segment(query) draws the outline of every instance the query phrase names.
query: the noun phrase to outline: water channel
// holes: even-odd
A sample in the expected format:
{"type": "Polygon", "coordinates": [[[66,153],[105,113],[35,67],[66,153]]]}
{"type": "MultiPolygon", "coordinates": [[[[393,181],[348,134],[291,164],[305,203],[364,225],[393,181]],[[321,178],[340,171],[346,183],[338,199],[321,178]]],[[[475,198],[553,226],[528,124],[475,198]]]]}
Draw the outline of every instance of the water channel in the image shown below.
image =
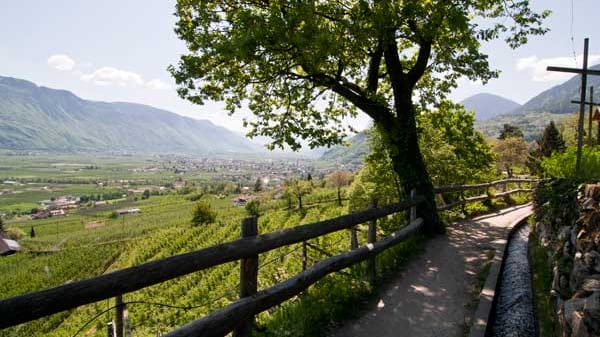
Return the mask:
{"type": "Polygon", "coordinates": [[[535,317],[533,301],[533,294],[531,282],[531,271],[528,259],[528,240],[530,232],[529,226],[525,223],[514,232],[509,241],[504,260],[499,283],[496,293],[496,303],[491,326],[486,335],[490,337],[533,337],[537,336],[536,318],[535,317]]]}

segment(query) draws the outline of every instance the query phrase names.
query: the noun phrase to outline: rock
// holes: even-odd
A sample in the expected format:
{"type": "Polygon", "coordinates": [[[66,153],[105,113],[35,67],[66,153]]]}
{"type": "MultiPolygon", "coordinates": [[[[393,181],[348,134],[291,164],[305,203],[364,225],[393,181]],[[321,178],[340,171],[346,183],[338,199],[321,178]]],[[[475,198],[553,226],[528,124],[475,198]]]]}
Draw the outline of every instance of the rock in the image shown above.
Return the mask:
{"type": "Polygon", "coordinates": [[[569,286],[569,282],[567,277],[566,275],[562,275],[561,277],[560,275],[559,285],[560,289],[562,289],[567,290],[569,286]]]}
{"type": "Polygon", "coordinates": [[[557,266],[554,266],[553,269],[553,279],[551,289],[556,291],[559,292],[560,292],[560,276],[559,271],[557,266]]]}
{"type": "Polygon", "coordinates": [[[588,267],[584,264],[583,259],[576,258],[574,262],[573,268],[571,273],[570,278],[569,284],[572,290],[576,290],[579,289],[584,279],[588,277],[590,273],[588,267]]]}
{"type": "Polygon", "coordinates": [[[575,310],[570,317],[570,324],[572,332],[571,336],[574,337],[588,337],[590,336],[585,325],[584,321],[584,317],[583,313],[576,311],[575,310]]]}
{"type": "Polygon", "coordinates": [[[582,201],[581,206],[583,210],[593,210],[597,206],[597,202],[593,199],[591,198],[587,198],[582,201]]]}
{"type": "Polygon", "coordinates": [[[585,314],[590,316],[597,320],[600,320],[600,291],[594,291],[591,295],[586,298],[585,297],[584,312],[585,314]]]}
{"type": "Polygon", "coordinates": [[[597,292],[595,291],[600,291],[600,280],[596,278],[587,278],[585,279],[584,279],[581,285],[581,288],[586,291],[592,291],[597,292]]]}
{"type": "Polygon", "coordinates": [[[572,229],[568,226],[561,226],[559,230],[558,238],[560,241],[564,241],[568,239],[570,235],[570,230],[572,229]]]}
{"type": "Polygon", "coordinates": [[[600,185],[598,184],[586,184],[584,187],[584,197],[588,198],[592,198],[596,200],[600,200],[600,185]]]}
{"type": "Polygon", "coordinates": [[[583,257],[584,262],[587,266],[587,267],[596,272],[600,273],[600,254],[596,251],[593,250],[586,252],[583,257]]]}
{"type": "Polygon", "coordinates": [[[578,225],[576,224],[571,228],[570,237],[570,243],[574,246],[576,246],[577,240],[577,235],[579,231],[578,229],[578,225]]]}
{"type": "Polygon", "coordinates": [[[568,322],[572,321],[570,319],[575,312],[583,310],[585,305],[585,299],[571,299],[564,302],[564,307],[563,312],[565,319],[568,322]]]}

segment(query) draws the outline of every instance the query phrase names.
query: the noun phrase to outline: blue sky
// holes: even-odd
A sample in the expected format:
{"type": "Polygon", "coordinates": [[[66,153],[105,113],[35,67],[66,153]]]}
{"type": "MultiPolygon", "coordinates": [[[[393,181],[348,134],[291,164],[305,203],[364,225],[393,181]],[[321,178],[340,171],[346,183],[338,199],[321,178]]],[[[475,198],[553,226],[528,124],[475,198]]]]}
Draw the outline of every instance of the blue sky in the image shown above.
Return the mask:
{"type": "MultiPolygon", "coordinates": [[[[224,112],[220,103],[212,103],[202,106],[196,106],[178,98],[174,90],[174,84],[166,69],[169,64],[176,63],[180,54],[185,52],[185,45],[172,32],[175,21],[173,14],[175,0],[109,0],[95,1],[55,0],[51,1],[15,0],[1,0],[0,7],[0,75],[26,79],[45,86],[69,90],[86,99],[110,101],[127,101],[147,104],[199,119],[206,119],[235,130],[240,130],[243,113],[230,117],[224,112]]],[[[573,47],[579,57],[583,48],[583,37],[590,37],[591,64],[600,63],[600,31],[597,27],[597,15],[600,9],[600,0],[573,0],[574,12],[574,47],[571,41],[571,0],[530,0],[535,9],[551,9],[554,13],[545,23],[551,30],[546,36],[532,38],[529,44],[513,51],[502,42],[495,42],[484,46],[493,66],[502,71],[501,77],[485,85],[463,81],[451,97],[457,101],[479,92],[490,92],[523,103],[540,92],[569,78],[569,75],[545,72],[545,65],[575,66],[573,47]]],[[[360,127],[366,124],[364,116],[354,123],[360,127]]]]}

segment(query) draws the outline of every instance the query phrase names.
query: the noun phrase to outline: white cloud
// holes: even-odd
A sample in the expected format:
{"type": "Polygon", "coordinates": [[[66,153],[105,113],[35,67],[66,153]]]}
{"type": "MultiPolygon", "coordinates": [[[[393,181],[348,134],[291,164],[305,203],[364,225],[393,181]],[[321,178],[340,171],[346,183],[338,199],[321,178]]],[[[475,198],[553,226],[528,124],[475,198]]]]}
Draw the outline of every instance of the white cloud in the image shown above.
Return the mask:
{"type": "Polygon", "coordinates": [[[81,76],[82,80],[93,83],[100,86],[113,85],[121,86],[122,87],[134,85],[140,85],[144,84],[142,77],[136,73],[111,67],[102,67],[89,74],[85,74],[81,76]]]}
{"type": "Polygon", "coordinates": [[[65,54],[57,54],[50,56],[47,61],[47,64],[51,67],[60,71],[70,71],[74,68],[76,63],[75,62],[71,57],[65,54]]]}
{"type": "MultiPolygon", "coordinates": [[[[547,66],[556,66],[565,67],[580,68],[583,63],[583,59],[582,55],[578,55],[576,60],[572,57],[539,58],[536,56],[527,57],[518,59],[516,66],[518,71],[526,71],[531,72],[532,80],[538,82],[558,82],[566,80],[570,78],[575,74],[571,73],[565,73],[546,70],[547,66]]],[[[593,65],[600,61],[600,54],[593,54],[588,56],[588,65],[593,65]]]]}
{"type": "Polygon", "coordinates": [[[159,90],[166,90],[171,88],[172,87],[168,84],[164,82],[159,79],[153,79],[145,83],[146,86],[152,89],[159,90]]]}

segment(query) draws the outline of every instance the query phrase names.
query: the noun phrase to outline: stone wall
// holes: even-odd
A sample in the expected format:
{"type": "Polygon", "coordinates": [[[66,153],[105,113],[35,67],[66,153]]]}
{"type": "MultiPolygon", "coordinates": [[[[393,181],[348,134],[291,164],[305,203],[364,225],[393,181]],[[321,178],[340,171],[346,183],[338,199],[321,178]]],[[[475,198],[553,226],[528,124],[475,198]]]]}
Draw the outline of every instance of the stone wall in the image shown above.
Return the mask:
{"type": "Polygon", "coordinates": [[[541,244],[547,248],[549,262],[552,266],[553,274],[551,295],[554,309],[561,329],[559,335],[566,337],[577,337],[600,336],[600,185],[586,185],[578,191],[575,182],[558,181],[541,184],[539,188],[547,190],[536,192],[535,202],[536,218],[535,230],[541,244]]]}

